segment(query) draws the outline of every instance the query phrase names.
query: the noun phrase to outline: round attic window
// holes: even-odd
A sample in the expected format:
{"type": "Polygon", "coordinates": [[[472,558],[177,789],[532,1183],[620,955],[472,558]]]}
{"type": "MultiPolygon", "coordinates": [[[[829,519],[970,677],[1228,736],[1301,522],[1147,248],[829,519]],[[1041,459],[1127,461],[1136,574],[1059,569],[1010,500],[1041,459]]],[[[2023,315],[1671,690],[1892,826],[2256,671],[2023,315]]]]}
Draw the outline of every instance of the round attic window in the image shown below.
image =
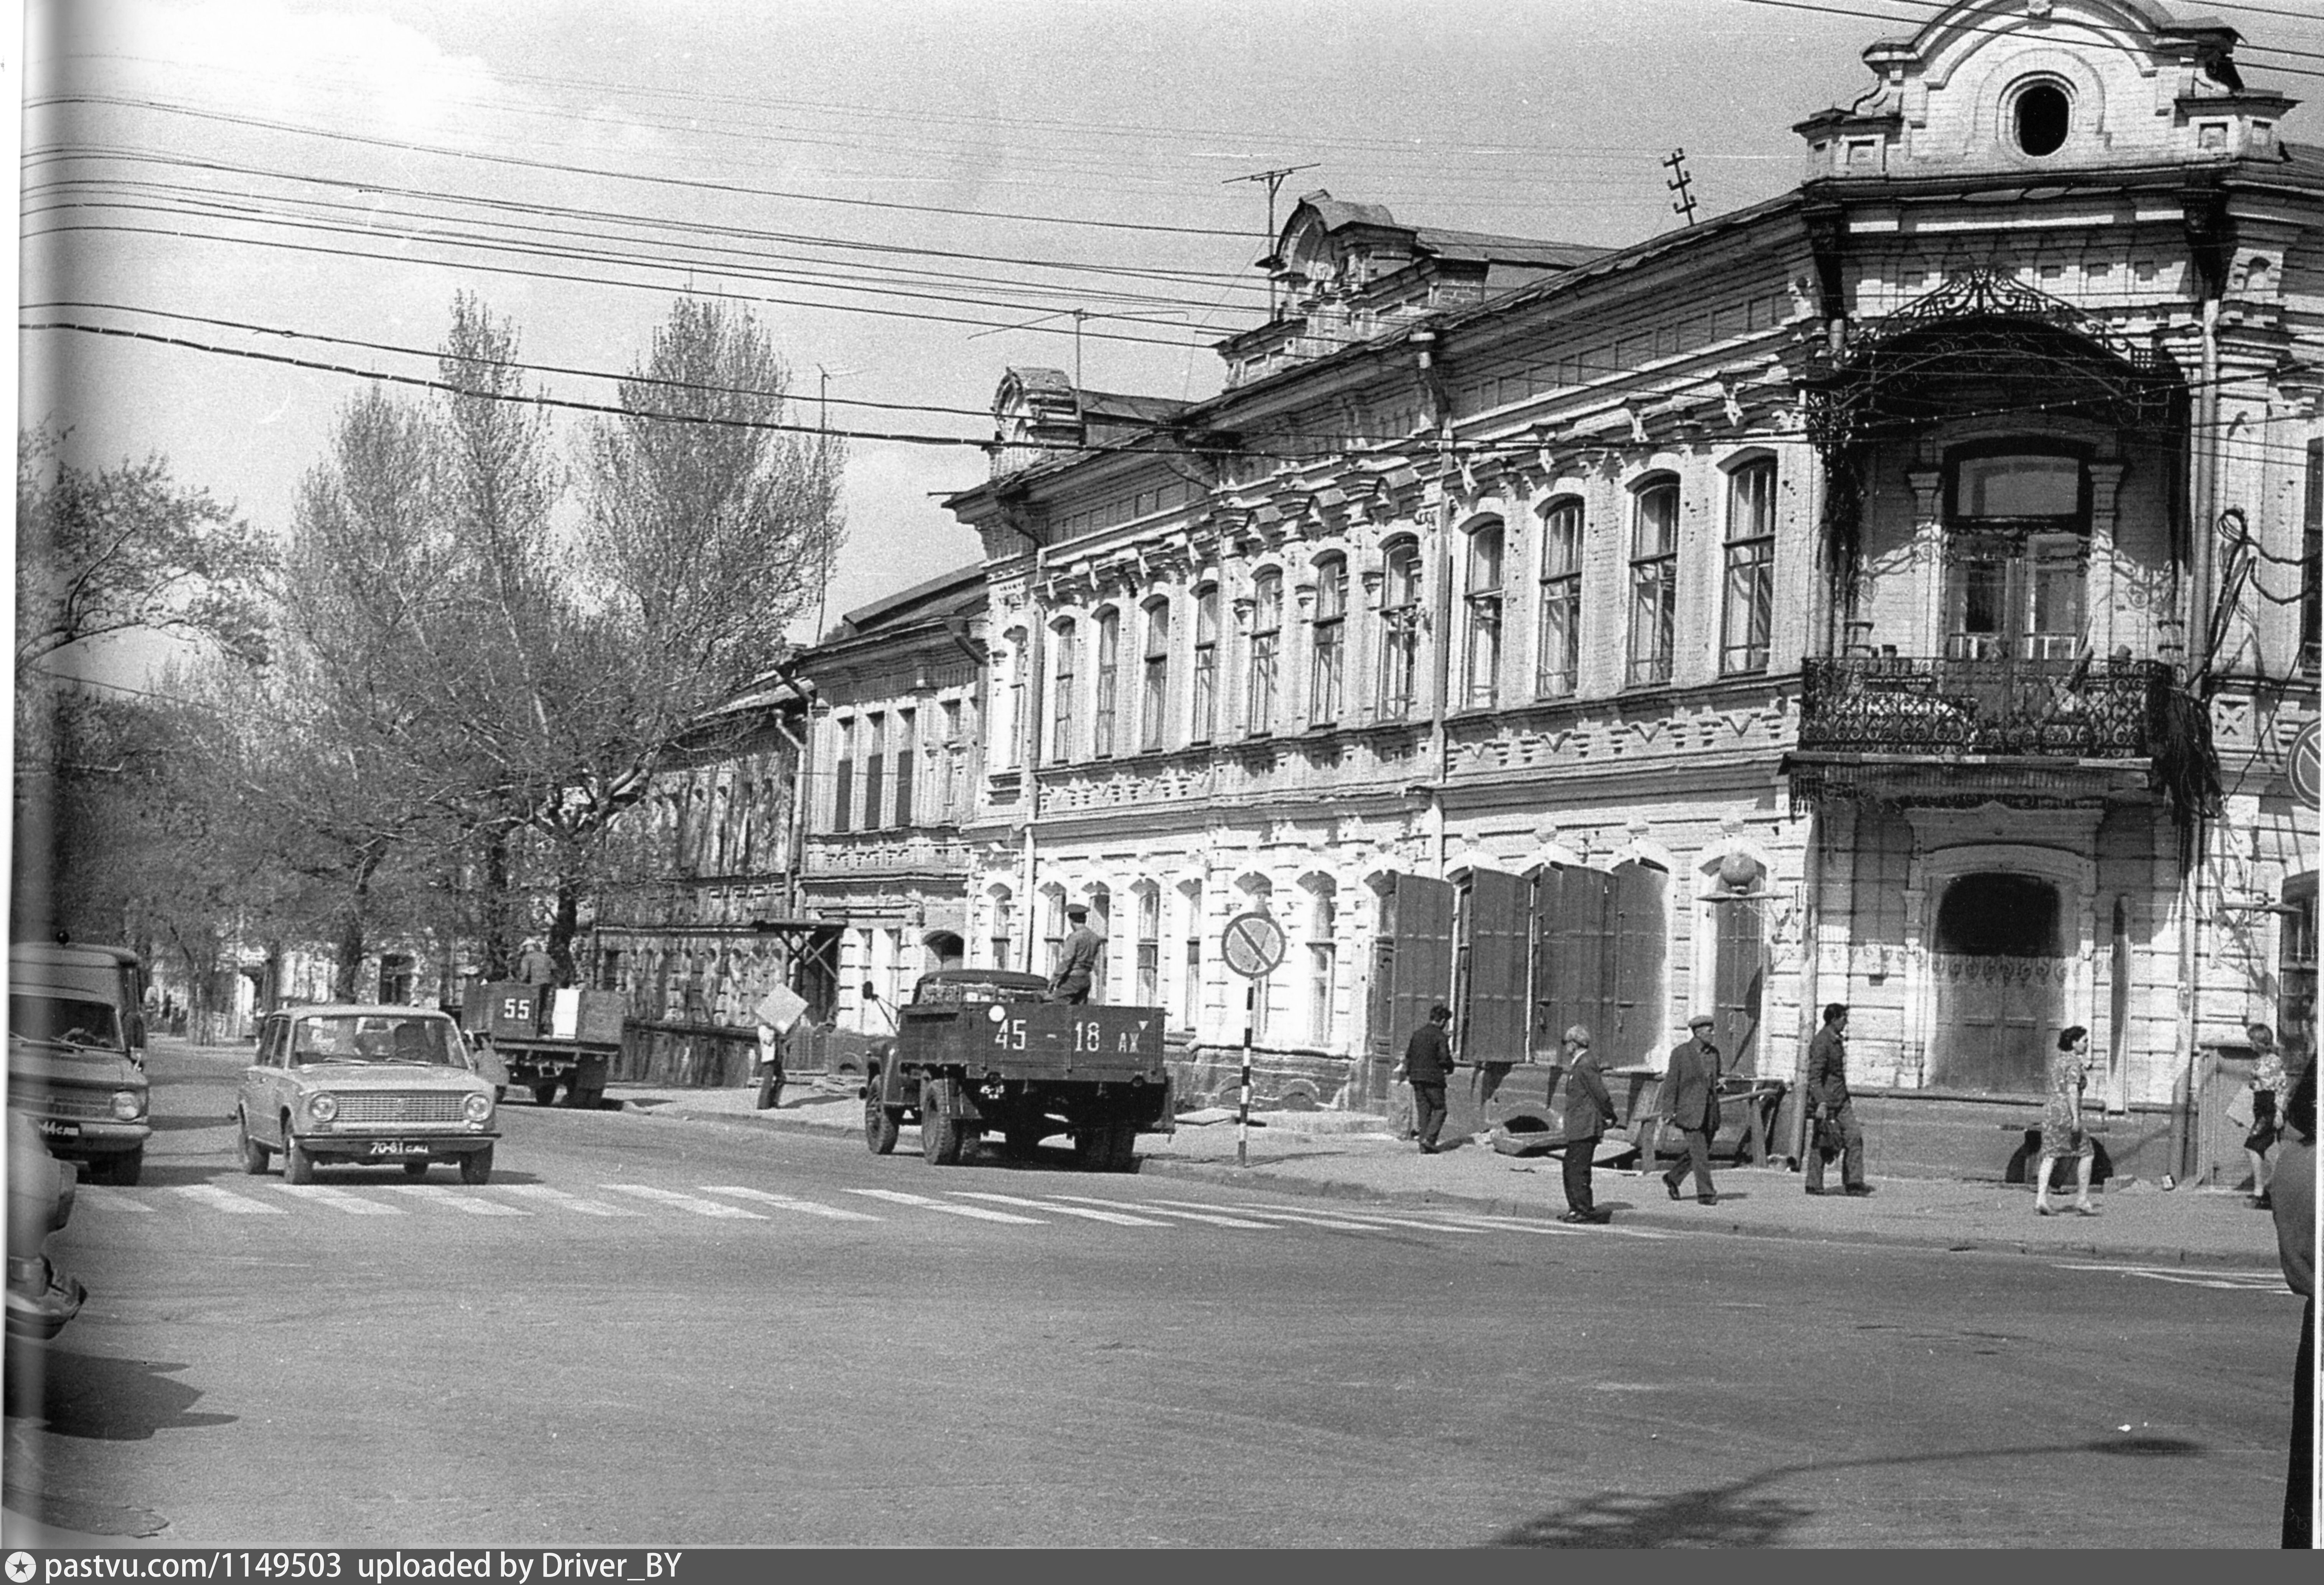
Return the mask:
{"type": "Polygon", "coordinates": [[[2013,118],[2016,145],[2029,156],[2041,157],[2054,153],[2065,142],[2071,124],[2071,102],[2063,89],[2047,82],[2038,82],[2023,90],[2015,100],[2013,118]]]}

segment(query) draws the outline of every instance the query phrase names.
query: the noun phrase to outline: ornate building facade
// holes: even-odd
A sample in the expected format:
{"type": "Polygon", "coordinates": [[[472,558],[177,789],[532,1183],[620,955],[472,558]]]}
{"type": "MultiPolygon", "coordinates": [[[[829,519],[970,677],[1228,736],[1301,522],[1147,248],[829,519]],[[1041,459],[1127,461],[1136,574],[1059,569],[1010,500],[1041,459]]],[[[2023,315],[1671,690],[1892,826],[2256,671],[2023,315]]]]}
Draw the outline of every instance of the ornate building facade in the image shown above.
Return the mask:
{"type": "Polygon", "coordinates": [[[1229,389],[1208,402],[1107,411],[1139,438],[1095,446],[1051,378],[1002,382],[992,477],[947,502],[984,540],[989,732],[967,835],[964,948],[970,961],[1044,968],[1068,902],[1085,902],[1107,941],[1105,996],[1168,1009],[1192,1091],[1214,1090],[1249,1022],[1269,1092],[1321,1104],[1377,1104],[1403,1040],[1434,999],[1450,1000],[1473,1116],[1539,1109],[1562,1027],[1587,1022],[1613,1065],[1646,1069],[1706,1009],[1732,1067],[1790,1077],[1823,1001],[1853,1004],[1855,1074],[1929,1136],[1991,1129],[2034,1094],[2061,1026],[2089,1027],[2120,1157],[2189,1160],[2199,1093],[2248,1018],[2313,1047],[2316,839],[2283,781],[2295,735],[2316,719],[2316,537],[2324,466],[2324,156],[2275,136],[2290,101],[2242,82],[2227,27],[2178,23],[2136,0],[1969,0],[1865,56],[1876,79],[1862,99],[1802,122],[1807,177],[1784,196],[1615,253],[1427,230],[1317,192],[1296,207],[1269,260],[1280,305],[1272,323],[1223,343],[1229,389]],[[1226,920],[1256,908],[1285,926],[1287,957],[1250,996],[1217,953],[1226,920]]]}

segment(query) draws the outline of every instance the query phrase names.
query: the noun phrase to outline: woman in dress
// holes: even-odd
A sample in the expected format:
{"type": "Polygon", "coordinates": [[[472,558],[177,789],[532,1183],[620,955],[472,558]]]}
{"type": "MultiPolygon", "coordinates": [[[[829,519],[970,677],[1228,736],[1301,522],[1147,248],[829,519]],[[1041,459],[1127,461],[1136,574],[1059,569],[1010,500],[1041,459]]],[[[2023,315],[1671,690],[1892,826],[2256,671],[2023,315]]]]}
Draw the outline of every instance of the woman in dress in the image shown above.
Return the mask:
{"type": "Polygon", "coordinates": [[[2270,1152],[2280,1138],[2278,1099],[2285,1091],[2285,1069],[2271,1027],[2255,1022],[2247,1027],[2247,1039],[2255,1055],[2250,1087],[2248,1132],[2243,1145],[2253,1170],[2253,1206],[2262,1209],[2271,1208],[2270,1185],[2273,1169],[2270,1152]]]}
{"type": "Polygon", "coordinates": [[[2049,1198],[2052,1175],[2059,1159],[2070,1156],[2076,1162],[2077,1196],[2071,1209],[2080,1215],[2095,1216],[2101,1212],[2089,1199],[2095,1150],[2094,1143],[2082,1126],[2081,1108],[2089,1063],[2089,1044],[2086,1027],[2076,1026],[2062,1030],[2058,1039],[2059,1052],[2052,1065],[2037,1179],[2036,1212],[2043,1216],[2056,1214],[2049,1198]]]}

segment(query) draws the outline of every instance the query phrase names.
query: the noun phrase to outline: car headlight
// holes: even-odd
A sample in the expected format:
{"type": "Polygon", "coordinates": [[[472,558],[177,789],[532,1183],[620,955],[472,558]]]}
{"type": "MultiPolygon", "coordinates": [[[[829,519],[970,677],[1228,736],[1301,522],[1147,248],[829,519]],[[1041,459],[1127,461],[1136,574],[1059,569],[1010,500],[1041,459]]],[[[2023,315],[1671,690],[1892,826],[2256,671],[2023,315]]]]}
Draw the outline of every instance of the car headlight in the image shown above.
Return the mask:
{"type": "Polygon", "coordinates": [[[481,1124],[489,1120],[493,1114],[493,1103],[490,1095],[480,1092],[469,1094],[465,1102],[465,1111],[467,1120],[472,1123],[481,1124]]]}
{"type": "Polygon", "coordinates": [[[133,1121],[143,1116],[146,1109],[145,1097],[138,1092],[124,1090],[116,1092],[112,1096],[110,1105],[114,1117],[124,1121],[133,1121]]]}
{"type": "Polygon", "coordinates": [[[338,1103],[335,1097],[327,1093],[315,1095],[309,1102],[309,1111],[316,1120],[328,1122],[337,1117],[339,1108],[338,1103]]]}

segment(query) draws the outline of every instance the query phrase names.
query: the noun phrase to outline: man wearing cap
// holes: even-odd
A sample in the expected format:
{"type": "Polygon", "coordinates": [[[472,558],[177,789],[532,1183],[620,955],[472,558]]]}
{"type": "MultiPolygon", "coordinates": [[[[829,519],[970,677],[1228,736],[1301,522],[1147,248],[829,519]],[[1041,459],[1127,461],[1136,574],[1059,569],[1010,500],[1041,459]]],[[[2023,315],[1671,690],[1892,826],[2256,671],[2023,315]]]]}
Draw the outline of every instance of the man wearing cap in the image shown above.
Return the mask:
{"type": "Polygon", "coordinates": [[[1850,1196],[1868,1195],[1874,1191],[1864,1180],[1864,1144],[1862,1131],[1854,1116],[1845,1073],[1849,1008],[1837,1001],[1823,1008],[1823,1026],[1811,1042],[1807,1069],[1806,1101],[1811,1136],[1804,1161],[1805,1192],[1811,1195],[1822,1195],[1827,1149],[1841,1154],[1843,1189],[1850,1196]]]}
{"type": "Polygon", "coordinates": [[[1450,1007],[1439,1002],[1432,1007],[1426,1021],[1413,1032],[1404,1057],[1404,1075],[1414,1090],[1416,1108],[1416,1127],[1421,1153],[1439,1154],[1438,1138],[1447,1114],[1447,1082],[1453,1066],[1446,1030],[1452,1017],[1450,1007]]]}
{"type": "Polygon", "coordinates": [[[1570,1209],[1562,1221],[1573,1223],[1603,1223],[1610,1221],[1612,1212],[1595,1207],[1591,1179],[1596,1145],[1614,1117],[1613,1103],[1591,1048],[1591,1032],[1578,1023],[1566,1030],[1563,1037],[1564,1059],[1567,1066],[1565,1098],[1565,1147],[1563,1164],[1563,1189],[1570,1209]]]}
{"type": "Polygon", "coordinates": [[[1048,1000],[1079,1005],[1089,1000],[1102,947],[1102,939],[1087,924],[1088,908],[1077,903],[1069,905],[1065,911],[1071,928],[1061,947],[1058,963],[1049,985],[1048,1000]]]}
{"type": "Polygon", "coordinates": [[[1709,1144],[1719,1122],[1719,1050],[1709,1037],[1715,1021],[1709,1013],[1699,1013],[1689,1020],[1690,1038],[1670,1052],[1663,1094],[1663,1108],[1686,1140],[1687,1161],[1675,1166],[1663,1176],[1668,1196],[1674,1201],[1681,1199],[1680,1182],[1691,1166],[1699,1203],[1711,1206],[1718,1202],[1710,1172],[1709,1144]]]}

